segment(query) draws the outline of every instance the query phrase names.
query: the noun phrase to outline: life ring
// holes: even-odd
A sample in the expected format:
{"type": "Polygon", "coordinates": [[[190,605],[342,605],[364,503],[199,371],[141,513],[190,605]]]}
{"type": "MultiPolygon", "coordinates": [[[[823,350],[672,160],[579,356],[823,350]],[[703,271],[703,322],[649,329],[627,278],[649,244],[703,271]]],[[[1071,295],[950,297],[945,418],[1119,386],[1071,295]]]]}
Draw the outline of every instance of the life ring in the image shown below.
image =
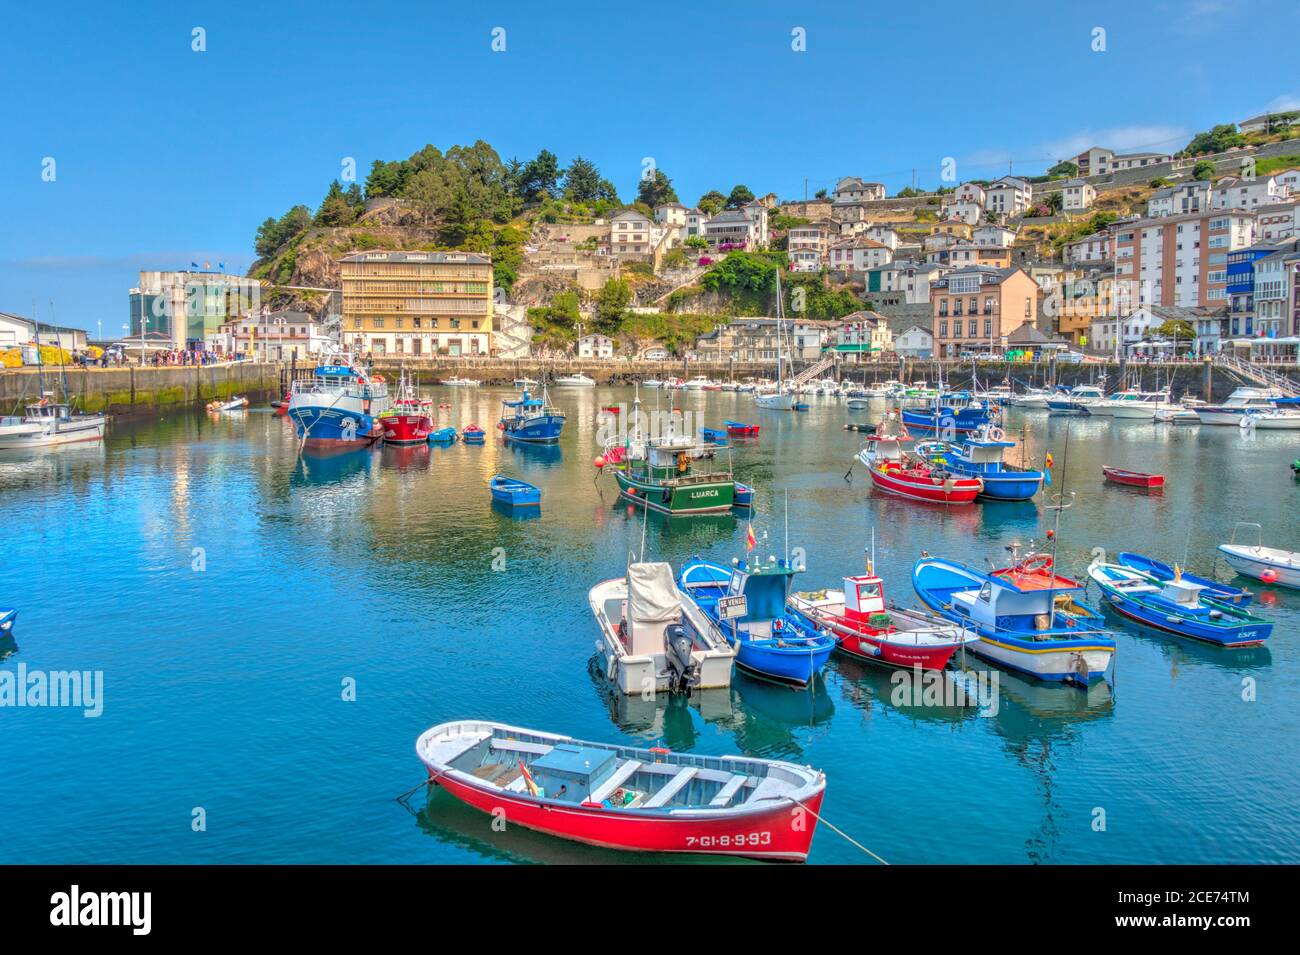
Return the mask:
{"type": "Polygon", "coordinates": [[[1044,570],[1052,565],[1052,559],[1051,555],[1044,553],[1039,553],[1028,557],[1016,565],[1014,569],[1019,574],[1025,574],[1034,573],[1044,570]]]}
{"type": "Polygon", "coordinates": [[[1005,435],[1004,431],[999,427],[992,427],[987,433],[988,439],[994,441],[1000,441],[1004,439],[1005,435]]]}

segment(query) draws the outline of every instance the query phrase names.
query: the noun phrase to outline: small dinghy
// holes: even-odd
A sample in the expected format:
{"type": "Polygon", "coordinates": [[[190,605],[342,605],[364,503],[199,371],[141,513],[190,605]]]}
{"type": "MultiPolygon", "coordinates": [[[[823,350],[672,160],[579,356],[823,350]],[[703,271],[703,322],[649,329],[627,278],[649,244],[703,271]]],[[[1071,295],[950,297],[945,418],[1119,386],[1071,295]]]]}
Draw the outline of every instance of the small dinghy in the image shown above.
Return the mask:
{"type": "Polygon", "coordinates": [[[511,506],[540,506],[540,489],[528,483],[497,474],[490,480],[490,489],[493,500],[511,506]]]}
{"type": "Polygon", "coordinates": [[[427,441],[431,444],[453,444],[457,439],[457,430],[453,427],[446,427],[429,432],[427,441]]]}
{"type": "Polygon", "coordinates": [[[803,862],[808,855],[827,780],[822,772],[788,762],[746,757],[673,753],[661,747],[645,748],[581,741],[565,736],[488,721],[466,720],[437,724],[419,737],[415,751],[428,770],[429,780],[469,805],[506,822],[578,842],[620,850],[725,855],[803,862]]]}
{"type": "Polygon", "coordinates": [[[844,430],[861,433],[870,434],[874,434],[877,429],[877,425],[873,423],[863,423],[851,422],[844,425],[844,430]]]}
{"type": "Polygon", "coordinates": [[[1126,566],[1096,561],[1088,567],[1089,576],[1098,584],[1107,606],[1128,619],[1161,631],[1229,648],[1256,646],[1261,644],[1271,635],[1273,624],[1244,610],[1213,598],[1205,586],[1183,577],[1176,566],[1170,579],[1162,580],[1126,566]]]}
{"type": "Polygon", "coordinates": [[[18,612],[16,608],[4,607],[0,607],[0,634],[7,634],[11,632],[15,623],[18,612]]]}
{"type": "Polygon", "coordinates": [[[752,507],[754,502],[754,488],[739,482],[735,482],[735,490],[733,498],[733,505],[737,507],[752,507]]]}
{"type": "Polygon", "coordinates": [[[227,401],[215,401],[209,402],[206,406],[207,411],[215,413],[242,410],[249,406],[249,400],[243,396],[237,396],[227,401]]]}
{"type": "Polygon", "coordinates": [[[728,433],[725,429],[709,428],[701,428],[702,437],[705,442],[725,447],[728,433]]]}
{"type": "MultiPolygon", "coordinates": [[[[1242,606],[1248,604],[1254,595],[1251,591],[1234,587],[1179,570],[1182,579],[1202,586],[1206,595],[1227,603],[1242,606]]],[[[1159,581],[1166,581],[1174,579],[1176,572],[1174,568],[1156,559],[1130,552],[1120,552],[1116,558],[1118,564],[1148,575],[1159,581]]]]}
{"type": "Polygon", "coordinates": [[[733,436],[744,436],[749,437],[758,435],[760,431],[760,426],[755,424],[754,425],[732,420],[728,420],[724,422],[727,433],[733,436]]]}
{"type": "Polygon", "coordinates": [[[1165,477],[1160,474],[1155,474],[1133,471],[1103,465],[1102,470],[1105,480],[1111,483],[1125,486],[1152,489],[1164,487],[1165,477]]]}
{"type": "Polygon", "coordinates": [[[485,433],[483,429],[475,424],[469,424],[461,432],[462,439],[468,444],[483,444],[485,440],[485,433]]]}
{"type": "Polygon", "coordinates": [[[1241,522],[1235,527],[1229,543],[1219,545],[1218,549],[1226,561],[1237,573],[1258,579],[1265,583],[1300,589],[1300,551],[1290,551],[1262,546],[1262,528],[1257,524],[1241,522]],[[1256,541],[1255,545],[1240,544],[1235,541],[1237,531],[1243,527],[1256,529],[1256,541]]]}

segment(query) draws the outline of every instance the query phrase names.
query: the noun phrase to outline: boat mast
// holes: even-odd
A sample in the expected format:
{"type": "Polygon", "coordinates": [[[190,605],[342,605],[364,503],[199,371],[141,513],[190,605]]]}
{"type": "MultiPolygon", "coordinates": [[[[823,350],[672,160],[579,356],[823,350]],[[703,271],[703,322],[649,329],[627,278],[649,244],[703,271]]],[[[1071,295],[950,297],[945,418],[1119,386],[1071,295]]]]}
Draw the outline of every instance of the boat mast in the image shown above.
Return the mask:
{"type": "MultiPolygon", "coordinates": [[[[1053,586],[1057,575],[1056,566],[1057,547],[1059,540],[1059,528],[1062,511],[1072,506],[1074,499],[1074,492],[1070,492],[1070,503],[1064,503],[1065,491],[1065,482],[1067,478],[1068,453],[1071,424],[1067,419],[1065,441],[1062,459],[1062,492],[1057,496],[1055,505],[1044,505],[1049,509],[1055,511],[1054,528],[1052,534],[1052,561],[1051,568],[1053,586]]],[[[1055,625],[1055,595],[1054,586],[1049,589],[1049,630],[1054,629],[1055,625]]]]}

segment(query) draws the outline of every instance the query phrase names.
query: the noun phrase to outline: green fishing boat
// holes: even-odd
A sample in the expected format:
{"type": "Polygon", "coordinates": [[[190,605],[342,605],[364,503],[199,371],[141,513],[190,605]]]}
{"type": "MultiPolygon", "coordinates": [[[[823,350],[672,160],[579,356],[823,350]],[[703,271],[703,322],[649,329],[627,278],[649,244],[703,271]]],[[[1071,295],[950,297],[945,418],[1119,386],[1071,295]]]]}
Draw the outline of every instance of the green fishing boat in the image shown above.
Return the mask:
{"type": "Polygon", "coordinates": [[[639,399],[634,402],[632,421],[638,423],[625,442],[621,468],[612,470],[622,497],[654,511],[675,516],[700,515],[730,511],[735,502],[736,485],[730,467],[716,469],[713,463],[717,449],[692,434],[674,434],[671,425],[666,435],[655,438],[642,438],[639,426],[639,399]]]}

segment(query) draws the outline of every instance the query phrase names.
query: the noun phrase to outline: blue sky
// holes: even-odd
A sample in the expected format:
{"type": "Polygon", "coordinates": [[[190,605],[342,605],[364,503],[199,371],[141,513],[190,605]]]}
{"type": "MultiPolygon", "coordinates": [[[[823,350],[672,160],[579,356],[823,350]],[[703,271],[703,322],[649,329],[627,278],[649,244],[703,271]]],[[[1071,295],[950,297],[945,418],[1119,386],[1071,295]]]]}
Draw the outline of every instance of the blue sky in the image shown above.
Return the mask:
{"type": "Polygon", "coordinates": [[[317,204],[346,157],[355,157],[362,180],[373,158],[404,158],[427,142],[443,148],[484,138],[504,157],[531,158],[540,148],[593,160],[627,199],[648,156],[671,177],[684,202],[743,181],[756,192],[797,198],[850,174],[885,182],[892,192],[912,180],[935,186],[943,157],[955,157],[960,179],[1036,171],[1089,145],[1177,150],[1197,129],[1300,103],[1294,44],[1300,17],[1293,1],[1042,4],[707,3],[341,3],[142,3],[9,5],[0,42],[0,73],[7,104],[0,116],[0,310],[32,314],[116,336],[127,317],[127,292],[140,268],[184,268],[194,259],[247,269],[257,224],[297,203],[317,204]],[[491,51],[493,27],[505,28],[506,52],[491,51]],[[206,52],[191,51],[194,27],[206,30],[206,52]],[[790,49],[795,27],[806,30],[806,51],[790,49]],[[1106,51],[1092,51],[1094,27],[1105,29],[1106,51]],[[44,157],[55,159],[55,181],[41,180],[44,157]]]}

